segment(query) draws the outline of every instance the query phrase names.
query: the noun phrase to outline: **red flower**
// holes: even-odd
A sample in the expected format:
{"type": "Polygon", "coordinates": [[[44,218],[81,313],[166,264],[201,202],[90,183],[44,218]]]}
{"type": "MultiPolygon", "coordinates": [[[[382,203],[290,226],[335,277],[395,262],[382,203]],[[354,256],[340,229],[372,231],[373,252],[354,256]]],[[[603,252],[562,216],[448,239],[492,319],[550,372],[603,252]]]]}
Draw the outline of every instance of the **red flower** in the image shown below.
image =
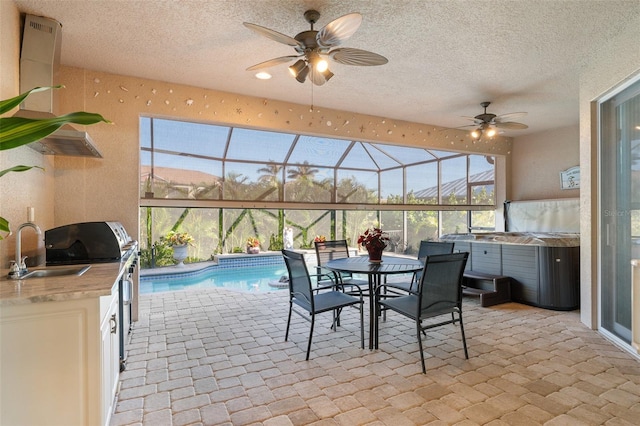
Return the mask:
{"type": "Polygon", "coordinates": [[[366,248],[372,247],[383,248],[387,247],[387,242],[391,239],[379,228],[369,228],[363,234],[359,236],[357,243],[362,246],[366,248]]]}

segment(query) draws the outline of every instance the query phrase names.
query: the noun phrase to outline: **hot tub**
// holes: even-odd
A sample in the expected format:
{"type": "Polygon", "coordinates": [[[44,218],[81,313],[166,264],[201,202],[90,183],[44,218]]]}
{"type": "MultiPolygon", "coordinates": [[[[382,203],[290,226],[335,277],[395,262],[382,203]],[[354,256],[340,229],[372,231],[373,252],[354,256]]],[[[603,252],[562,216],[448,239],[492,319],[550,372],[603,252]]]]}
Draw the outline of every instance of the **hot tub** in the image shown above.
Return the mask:
{"type": "Polygon", "coordinates": [[[511,297],[513,301],[552,310],[573,310],[579,308],[580,293],[579,276],[579,251],[580,241],[579,234],[560,232],[492,232],[488,233],[456,234],[443,235],[440,240],[455,243],[454,251],[466,251],[470,253],[466,270],[488,274],[511,277],[511,297]]]}

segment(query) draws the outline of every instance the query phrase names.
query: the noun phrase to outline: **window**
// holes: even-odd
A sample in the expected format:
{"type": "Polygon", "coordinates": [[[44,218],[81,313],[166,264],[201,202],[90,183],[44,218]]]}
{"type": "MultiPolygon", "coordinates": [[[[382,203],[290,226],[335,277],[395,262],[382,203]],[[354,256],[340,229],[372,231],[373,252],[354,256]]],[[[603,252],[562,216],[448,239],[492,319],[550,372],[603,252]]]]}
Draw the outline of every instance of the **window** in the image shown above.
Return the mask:
{"type": "Polygon", "coordinates": [[[208,245],[209,254],[197,252],[204,259],[216,252],[224,252],[237,247],[248,234],[259,234],[266,248],[281,239],[281,231],[285,226],[295,228],[298,246],[308,246],[315,235],[348,239],[352,245],[365,227],[379,223],[392,234],[393,251],[412,252],[422,239],[433,239],[444,233],[494,228],[495,193],[493,157],[360,141],[292,134],[156,118],[144,117],[140,121],[140,160],[141,228],[150,230],[146,243],[149,247],[169,230],[178,226],[190,226],[189,232],[208,245]]]}

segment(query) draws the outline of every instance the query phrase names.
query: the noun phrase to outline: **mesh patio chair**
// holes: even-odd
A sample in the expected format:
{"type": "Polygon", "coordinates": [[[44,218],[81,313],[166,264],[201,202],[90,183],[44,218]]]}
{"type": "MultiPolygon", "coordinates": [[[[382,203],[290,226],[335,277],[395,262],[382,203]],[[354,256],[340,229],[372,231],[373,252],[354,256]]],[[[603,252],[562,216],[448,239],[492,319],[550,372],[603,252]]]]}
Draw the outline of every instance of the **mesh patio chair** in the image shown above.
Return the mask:
{"type": "MultiPolygon", "coordinates": [[[[339,320],[342,309],[349,306],[357,308],[360,312],[360,328],[361,346],[364,350],[364,339],[363,316],[364,303],[361,290],[358,297],[343,292],[345,284],[336,282],[331,286],[313,287],[311,277],[315,276],[309,274],[303,254],[288,250],[282,250],[283,257],[289,274],[289,311],[285,336],[285,342],[288,338],[292,312],[295,312],[306,320],[310,322],[310,330],[306,354],[306,361],[309,358],[316,315],[326,312],[333,312],[333,321],[331,327],[334,331],[339,325],[339,320]],[[295,305],[302,310],[296,309],[295,305]]],[[[352,292],[357,290],[357,286],[353,286],[352,292]]]]}
{"type": "MultiPolygon", "coordinates": [[[[419,249],[417,257],[423,263],[427,257],[432,255],[447,254],[453,253],[454,244],[455,243],[423,240],[420,243],[419,249]]],[[[414,273],[411,282],[393,282],[387,283],[388,291],[393,293],[397,290],[401,290],[409,293],[417,291],[417,285],[420,279],[422,271],[414,273]]]]}
{"type": "Polygon", "coordinates": [[[364,296],[368,296],[368,281],[354,278],[350,273],[342,273],[330,272],[323,268],[323,265],[332,260],[350,257],[347,241],[343,239],[344,240],[333,240],[320,242],[314,241],[317,261],[317,273],[329,273],[333,274],[337,281],[346,284],[358,286],[359,290],[362,291],[364,296]]]}
{"type": "Polygon", "coordinates": [[[421,333],[426,335],[425,330],[449,324],[459,323],[461,332],[465,358],[468,359],[468,353],[462,317],[462,280],[465,267],[468,257],[468,252],[428,256],[418,285],[417,293],[411,293],[405,296],[389,298],[382,298],[379,302],[380,309],[394,311],[415,321],[417,336],[419,344],[422,368],[422,372],[426,374],[421,333]],[[422,321],[446,315],[451,315],[450,319],[440,321],[436,323],[430,322],[426,325],[422,325],[422,321]]]}

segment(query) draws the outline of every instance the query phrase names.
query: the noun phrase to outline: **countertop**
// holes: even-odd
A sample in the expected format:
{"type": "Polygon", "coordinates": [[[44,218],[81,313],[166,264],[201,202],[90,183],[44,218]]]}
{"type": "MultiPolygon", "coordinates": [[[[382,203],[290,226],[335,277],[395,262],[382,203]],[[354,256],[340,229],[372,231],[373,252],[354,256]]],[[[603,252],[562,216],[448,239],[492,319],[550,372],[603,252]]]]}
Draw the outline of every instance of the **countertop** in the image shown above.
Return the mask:
{"type": "MultiPolygon", "coordinates": [[[[86,272],[79,276],[73,275],[39,278],[31,278],[24,280],[15,280],[7,278],[8,270],[1,270],[0,287],[0,306],[15,305],[98,297],[110,295],[113,287],[123,271],[121,262],[92,264],[86,272]]],[[[28,269],[31,271],[44,268],[41,266],[28,269]]],[[[55,267],[51,266],[46,269],[64,268],[69,266],[55,267]]]]}

